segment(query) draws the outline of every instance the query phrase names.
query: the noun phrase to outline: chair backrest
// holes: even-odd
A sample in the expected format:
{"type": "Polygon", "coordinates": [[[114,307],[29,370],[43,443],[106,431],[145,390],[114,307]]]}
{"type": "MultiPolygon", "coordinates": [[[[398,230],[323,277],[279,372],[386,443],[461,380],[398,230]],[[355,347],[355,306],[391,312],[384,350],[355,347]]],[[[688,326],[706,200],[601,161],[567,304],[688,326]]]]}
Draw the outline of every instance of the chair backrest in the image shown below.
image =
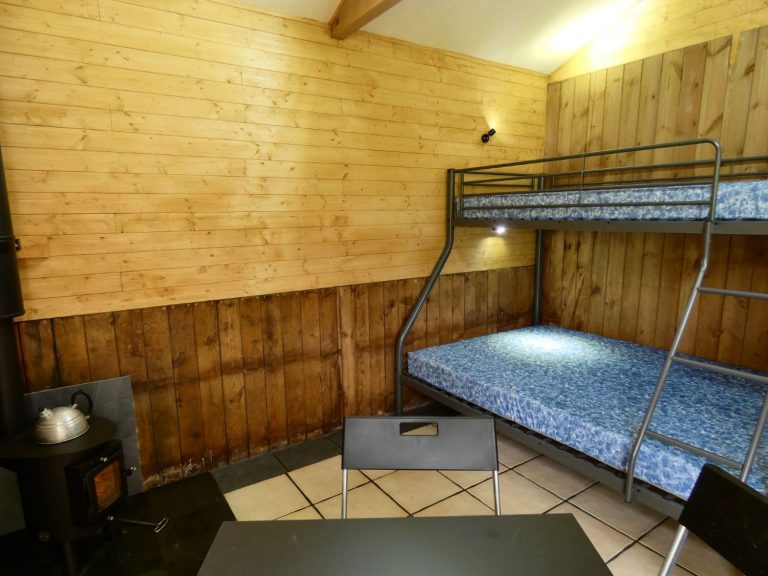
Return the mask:
{"type": "Polygon", "coordinates": [[[342,459],[343,480],[342,485],[342,517],[346,517],[347,470],[472,470],[493,472],[496,513],[500,513],[498,481],[498,459],[494,419],[490,417],[407,417],[384,416],[380,417],[345,417],[344,424],[342,459]]]}
{"type": "Polygon", "coordinates": [[[669,574],[685,539],[686,531],[691,531],[747,576],[768,576],[768,497],[716,466],[705,464],[680,514],[678,530],[660,574],[669,574]]]}
{"type": "Polygon", "coordinates": [[[735,477],[715,466],[706,464],[702,471],[681,513],[679,523],[695,534],[747,576],[768,575],[768,497],[758,492],[735,477]]]}

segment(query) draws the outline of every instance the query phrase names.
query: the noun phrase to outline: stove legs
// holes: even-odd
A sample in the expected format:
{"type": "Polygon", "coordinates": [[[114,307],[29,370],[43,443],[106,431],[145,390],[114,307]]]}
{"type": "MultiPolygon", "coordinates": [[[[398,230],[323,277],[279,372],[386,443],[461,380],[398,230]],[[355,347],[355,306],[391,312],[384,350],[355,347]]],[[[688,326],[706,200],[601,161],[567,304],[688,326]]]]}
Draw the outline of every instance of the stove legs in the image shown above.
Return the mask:
{"type": "Polygon", "coordinates": [[[82,568],[79,561],[73,542],[64,542],[62,546],[63,559],[64,569],[66,576],[78,576],[80,573],[82,568]]]}

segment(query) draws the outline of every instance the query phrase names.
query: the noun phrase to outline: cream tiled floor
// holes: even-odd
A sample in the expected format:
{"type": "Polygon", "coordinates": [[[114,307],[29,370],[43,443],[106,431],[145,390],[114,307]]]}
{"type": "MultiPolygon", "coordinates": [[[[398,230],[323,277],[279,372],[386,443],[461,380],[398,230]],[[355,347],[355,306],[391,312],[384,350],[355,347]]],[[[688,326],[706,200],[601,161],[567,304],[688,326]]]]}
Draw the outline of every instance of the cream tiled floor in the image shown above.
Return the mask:
{"type": "MultiPolygon", "coordinates": [[[[507,514],[554,513],[573,513],[615,576],[653,576],[657,573],[675,530],[675,522],[641,505],[625,503],[619,495],[551,460],[505,438],[498,437],[502,513],[507,514]]],[[[488,474],[466,472],[350,471],[349,517],[380,517],[480,515],[493,513],[492,483],[488,474]]],[[[254,520],[339,518],[341,505],[341,479],[340,456],[335,456],[311,465],[227,493],[225,496],[237,520],[254,520]]],[[[740,573],[696,537],[690,535],[673,574],[677,576],[734,576],[740,573]]]]}

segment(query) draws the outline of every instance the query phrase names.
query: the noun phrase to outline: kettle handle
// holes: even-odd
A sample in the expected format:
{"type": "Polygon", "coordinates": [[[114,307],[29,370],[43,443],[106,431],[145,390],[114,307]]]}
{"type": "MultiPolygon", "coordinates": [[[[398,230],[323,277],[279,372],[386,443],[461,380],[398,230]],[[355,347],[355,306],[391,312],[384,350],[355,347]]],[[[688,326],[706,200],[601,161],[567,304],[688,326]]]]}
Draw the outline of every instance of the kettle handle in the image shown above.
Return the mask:
{"type": "Polygon", "coordinates": [[[70,401],[70,405],[75,405],[75,399],[78,395],[82,395],[87,399],[88,403],[88,409],[83,413],[87,416],[90,416],[92,410],[93,404],[91,397],[87,393],[82,390],[78,390],[72,394],[70,401]]]}

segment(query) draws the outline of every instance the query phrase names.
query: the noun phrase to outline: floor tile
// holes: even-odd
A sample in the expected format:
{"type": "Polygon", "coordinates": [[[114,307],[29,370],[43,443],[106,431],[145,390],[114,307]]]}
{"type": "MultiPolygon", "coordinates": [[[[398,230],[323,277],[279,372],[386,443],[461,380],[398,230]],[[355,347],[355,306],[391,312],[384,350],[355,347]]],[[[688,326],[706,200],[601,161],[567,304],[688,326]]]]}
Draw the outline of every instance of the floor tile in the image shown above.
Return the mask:
{"type": "MultiPolygon", "coordinates": [[[[543,513],[560,504],[562,500],[529,480],[518,474],[513,469],[499,475],[501,510],[503,514],[530,514],[543,513]]],[[[489,480],[479,485],[469,489],[470,493],[478,498],[488,506],[493,507],[493,482],[489,480]]]]}
{"type": "Polygon", "coordinates": [[[539,456],[539,453],[523,445],[508,438],[499,435],[497,438],[497,447],[499,462],[503,464],[507,467],[512,468],[535,457],[539,456]]]}
{"type": "Polygon", "coordinates": [[[450,496],[460,491],[459,487],[437,471],[423,471],[399,470],[376,480],[376,484],[411,514],[416,512],[450,496]]]}
{"type": "Polygon", "coordinates": [[[599,520],[568,503],[563,503],[549,512],[552,513],[572,513],[604,561],[610,560],[632,544],[633,540],[599,520]]]}
{"type": "Polygon", "coordinates": [[[312,505],[282,517],[278,518],[278,520],[313,520],[322,519],[322,517],[316,509],[312,505]]]}
{"type": "Polygon", "coordinates": [[[427,516],[431,517],[440,516],[465,516],[469,515],[473,516],[488,515],[494,514],[493,510],[466,492],[460,492],[417,513],[413,516],[427,516]]]}
{"type": "Polygon", "coordinates": [[[565,499],[569,498],[582,491],[596,482],[581,475],[545,456],[540,456],[516,467],[515,471],[550,491],[565,499]]]}
{"type": "MultiPolygon", "coordinates": [[[[608,563],[608,567],[614,576],[656,576],[663,563],[663,557],[640,544],[637,543],[608,563]]],[[[691,576],[691,573],[677,566],[672,571],[672,576],[691,576]]]]}
{"type": "MultiPolygon", "coordinates": [[[[341,456],[335,456],[310,465],[300,468],[289,473],[290,477],[309,500],[314,503],[327,499],[341,493],[342,485],[341,456]]],[[[358,471],[352,469],[348,474],[349,488],[358,486],[368,481],[366,477],[358,471]]]]}
{"type": "MultiPolygon", "coordinates": [[[[677,564],[700,576],[737,576],[741,573],[726,560],[694,534],[689,533],[678,558],[677,564]]],[[[652,531],[640,540],[643,544],[660,554],[665,555],[668,551],[678,524],[669,518],[663,524],[652,531]]]]}
{"type": "Polygon", "coordinates": [[[321,461],[334,456],[341,454],[340,447],[326,437],[321,437],[292,446],[274,453],[274,455],[289,472],[321,461]]]}
{"type": "Polygon", "coordinates": [[[304,508],[310,504],[286,474],[267,480],[227,493],[225,497],[237,520],[272,520],[304,508]]]}
{"type": "Polygon", "coordinates": [[[570,503],[603,521],[612,527],[626,534],[633,539],[638,539],[663,521],[665,516],[649,508],[637,503],[626,503],[620,494],[601,484],[597,484],[570,499],[570,503]]]}
{"type": "MultiPolygon", "coordinates": [[[[348,518],[373,518],[404,517],[409,514],[399,506],[376,485],[371,482],[348,492],[348,518]]],[[[341,496],[336,496],[328,500],[319,503],[315,505],[325,519],[336,519],[341,517],[341,496]]]]}
{"type": "Polygon", "coordinates": [[[284,474],[287,469],[271,454],[265,454],[248,460],[244,460],[215,469],[210,473],[216,481],[222,493],[226,493],[258,482],[284,474]]]}
{"type": "Polygon", "coordinates": [[[492,473],[484,471],[441,471],[441,473],[460,486],[465,489],[478,484],[487,480],[492,479],[492,473]]]}
{"type": "MultiPolygon", "coordinates": [[[[429,423],[422,425],[420,421],[418,424],[406,424],[408,425],[401,424],[400,434],[408,436],[438,436],[438,426],[434,423],[429,423]]],[[[425,417],[424,422],[429,422],[428,417],[425,417]]]]}
{"type": "Polygon", "coordinates": [[[394,470],[362,470],[363,474],[370,479],[373,480],[383,477],[394,472],[394,470]]]}

